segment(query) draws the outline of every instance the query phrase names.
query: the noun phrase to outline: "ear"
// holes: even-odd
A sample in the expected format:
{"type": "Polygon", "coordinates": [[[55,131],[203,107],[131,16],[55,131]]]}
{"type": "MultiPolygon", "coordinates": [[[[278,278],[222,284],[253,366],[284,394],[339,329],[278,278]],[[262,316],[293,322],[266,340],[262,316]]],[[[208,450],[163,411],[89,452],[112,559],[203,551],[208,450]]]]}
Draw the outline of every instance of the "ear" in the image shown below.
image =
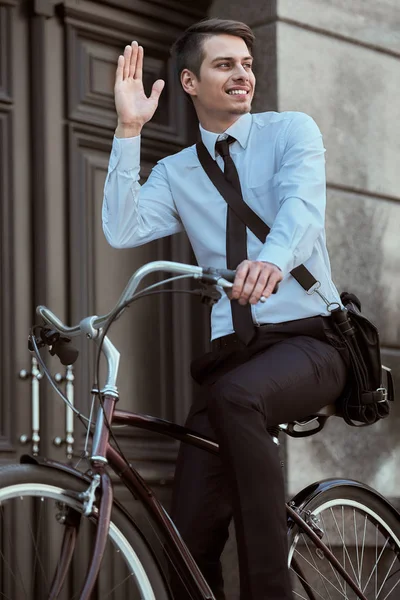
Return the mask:
{"type": "Polygon", "coordinates": [[[192,96],[196,96],[196,89],[197,79],[195,75],[191,71],[187,69],[183,69],[180,78],[182,87],[185,92],[192,96]]]}

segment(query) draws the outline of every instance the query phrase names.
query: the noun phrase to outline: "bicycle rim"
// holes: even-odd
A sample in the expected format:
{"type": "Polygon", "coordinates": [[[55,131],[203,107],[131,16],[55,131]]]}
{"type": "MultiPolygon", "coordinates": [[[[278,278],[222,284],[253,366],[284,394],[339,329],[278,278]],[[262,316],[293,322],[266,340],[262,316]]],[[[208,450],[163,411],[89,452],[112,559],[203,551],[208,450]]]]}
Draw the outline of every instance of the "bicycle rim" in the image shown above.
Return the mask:
{"type": "MultiPolygon", "coordinates": [[[[41,483],[17,483],[0,489],[0,535],[1,581],[0,598],[16,600],[35,600],[48,598],[49,591],[58,565],[65,526],[63,520],[67,514],[82,513],[82,503],[77,499],[68,495],[65,489],[56,485],[41,483]]],[[[110,522],[109,536],[100,574],[93,597],[100,600],[140,600],[157,600],[154,591],[144,568],[136,553],[125,535],[115,523],[110,522]]],[[[78,538],[70,568],[61,591],[57,597],[61,600],[74,600],[78,599],[90,559],[96,528],[96,519],[81,516],[78,538]]]]}
{"type": "MultiPolygon", "coordinates": [[[[315,526],[319,528],[321,539],[332,552],[369,600],[396,600],[400,595],[400,525],[389,511],[378,498],[359,490],[352,493],[353,498],[335,497],[320,498],[304,507],[315,526]]],[[[352,600],[358,598],[321,552],[302,531],[296,528],[291,537],[289,549],[289,558],[295,599],[314,600],[352,600]]]]}

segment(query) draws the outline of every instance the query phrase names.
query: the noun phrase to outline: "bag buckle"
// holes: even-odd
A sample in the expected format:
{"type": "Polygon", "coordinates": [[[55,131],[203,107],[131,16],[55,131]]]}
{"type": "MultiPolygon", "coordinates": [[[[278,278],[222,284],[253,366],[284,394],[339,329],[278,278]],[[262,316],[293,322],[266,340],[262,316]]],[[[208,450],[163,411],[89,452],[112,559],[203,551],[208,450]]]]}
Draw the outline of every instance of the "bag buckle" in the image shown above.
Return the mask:
{"type": "Polygon", "coordinates": [[[315,293],[323,300],[327,307],[328,312],[342,308],[338,302],[331,302],[324,296],[320,290],[321,285],[320,281],[316,281],[316,283],[311,286],[306,292],[309,296],[315,293]]]}
{"type": "Polygon", "coordinates": [[[388,399],[388,392],[387,388],[383,387],[377,388],[376,392],[381,392],[383,397],[382,399],[377,402],[379,403],[383,403],[387,401],[388,399]]]}

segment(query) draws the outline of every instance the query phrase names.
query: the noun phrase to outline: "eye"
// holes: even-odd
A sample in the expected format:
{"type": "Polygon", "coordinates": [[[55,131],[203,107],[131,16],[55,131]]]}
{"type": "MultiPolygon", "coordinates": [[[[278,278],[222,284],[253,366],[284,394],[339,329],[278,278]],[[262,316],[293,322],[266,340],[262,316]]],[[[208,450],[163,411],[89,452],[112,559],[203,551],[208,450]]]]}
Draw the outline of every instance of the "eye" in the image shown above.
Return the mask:
{"type": "Polygon", "coordinates": [[[244,65],[243,65],[245,68],[252,69],[252,63],[244,63],[244,65]]]}
{"type": "Polygon", "coordinates": [[[217,64],[217,67],[229,67],[229,63],[224,62],[226,63],[221,63],[217,64]]]}

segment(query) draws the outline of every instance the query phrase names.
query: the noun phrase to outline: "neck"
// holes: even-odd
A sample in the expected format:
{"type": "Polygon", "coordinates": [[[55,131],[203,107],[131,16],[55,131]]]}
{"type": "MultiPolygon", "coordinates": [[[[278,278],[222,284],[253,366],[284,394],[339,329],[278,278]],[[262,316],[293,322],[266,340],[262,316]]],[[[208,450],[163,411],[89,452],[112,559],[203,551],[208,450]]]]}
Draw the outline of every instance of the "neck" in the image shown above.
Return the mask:
{"type": "Polygon", "coordinates": [[[196,110],[198,119],[202,127],[206,130],[210,132],[217,133],[223,133],[240,118],[243,114],[216,114],[204,113],[200,110],[196,110]]]}

